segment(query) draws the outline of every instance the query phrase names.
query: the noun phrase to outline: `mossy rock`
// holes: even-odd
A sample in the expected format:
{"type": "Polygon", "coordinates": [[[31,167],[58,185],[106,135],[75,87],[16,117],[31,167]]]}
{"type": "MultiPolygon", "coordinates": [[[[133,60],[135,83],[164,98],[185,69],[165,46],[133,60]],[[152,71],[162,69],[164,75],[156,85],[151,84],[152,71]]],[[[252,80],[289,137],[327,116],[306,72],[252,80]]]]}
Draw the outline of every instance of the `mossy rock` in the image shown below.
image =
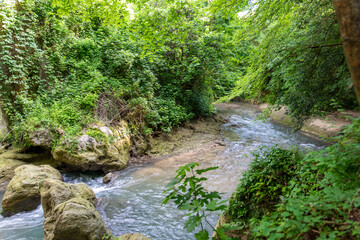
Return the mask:
{"type": "Polygon", "coordinates": [[[119,240],[151,240],[151,239],[142,234],[138,233],[132,234],[131,232],[130,234],[126,234],[119,237],[119,240]]]}
{"type": "Polygon", "coordinates": [[[49,217],[52,213],[56,207],[56,206],[73,198],[80,198],[84,199],[90,203],[95,206],[96,202],[96,196],[92,189],[84,183],[79,183],[75,184],[65,183],[61,181],[53,179],[46,179],[40,183],[40,188],[41,202],[43,207],[44,213],[44,217],[49,217]]]}
{"type": "Polygon", "coordinates": [[[106,227],[100,215],[97,211],[92,203],[82,198],[73,198],[56,206],[50,217],[46,218],[43,224],[44,232],[44,240],[62,240],[66,239],[77,240],[100,240],[104,236],[112,234],[106,227]]]}
{"type": "MultiPolygon", "coordinates": [[[[55,160],[64,164],[70,168],[77,170],[88,171],[97,171],[101,170],[104,172],[117,171],[125,168],[130,157],[130,137],[127,124],[123,123],[121,126],[112,128],[105,128],[108,129],[107,133],[110,134],[108,142],[98,142],[96,139],[85,134],[78,138],[78,148],[70,151],[66,146],[66,144],[61,145],[52,151],[52,155],[55,160]]],[[[103,126],[101,130],[105,131],[103,126]]]]}
{"type": "Polygon", "coordinates": [[[6,190],[7,185],[14,176],[16,168],[20,166],[25,165],[30,163],[37,166],[42,165],[49,165],[53,167],[59,166],[59,163],[55,162],[49,152],[35,153],[24,153],[19,150],[21,149],[12,148],[7,149],[3,149],[0,155],[0,190],[6,190]]]}
{"type": "Polygon", "coordinates": [[[34,166],[36,165],[23,165],[15,169],[15,175],[11,180],[7,188],[2,201],[2,207],[3,209],[2,214],[5,216],[10,216],[16,213],[24,211],[28,211],[32,210],[36,208],[40,205],[40,198],[39,183],[45,179],[50,178],[60,180],[62,179],[60,172],[54,168],[48,165],[34,166]]]}
{"type": "Polygon", "coordinates": [[[40,185],[41,200],[44,211],[45,220],[43,224],[44,234],[44,240],[61,240],[65,239],[78,240],[100,240],[103,236],[112,234],[106,227],[99,213],[95,208],[96,200],[95,194],[90,187],[83,183],[72,184],[52,179],[45,179],[40,185]]]}

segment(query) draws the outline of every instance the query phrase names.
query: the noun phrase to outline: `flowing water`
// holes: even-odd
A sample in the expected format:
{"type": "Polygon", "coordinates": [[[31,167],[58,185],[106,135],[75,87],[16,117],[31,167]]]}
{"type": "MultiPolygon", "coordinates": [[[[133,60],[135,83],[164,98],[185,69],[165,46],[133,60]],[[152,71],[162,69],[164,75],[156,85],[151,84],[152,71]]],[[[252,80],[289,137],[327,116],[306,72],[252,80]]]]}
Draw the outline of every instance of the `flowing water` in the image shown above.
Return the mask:
{"type": "MultiPolygon", "coordinates": [[[[201,151],[162,159],[154,162],[133,164],[126,169],[118,173],[113,181],[107,185],[102,183],[102,175],[98,174],[64,173],[65,182],[84,182],[92,188],[100,201],[98,209],[108,227],[115,235],[119,235],[132,232],[140,232],[155,240],[181,240],[194,239],[193,233],[187,233],[183,226],[187,218],[184,212],[179,211],[175,205],[169,204],[165,206],[161,205],[163,188],[172,178],[176,169],[181,165],[194,161],[198,161],[201,167],[218,166],[219,168],[207,176],[210,180],[206,185],[207,189],[225,193],[224,198],[229,197],[242,173],[247,167],[251,158],[250,152],[258,148],[262,145],[271,146],[277,144],[282,147],[299,146],[304,149],[317,149],[323,146],[322,142],[298,132],[293,132],[290,128],[268,121],[264,122],[254,121],[259,113],[254,105],[242,103],[237,104],[224,104],[218,105],[218,113],[229,120],[222,128],[221,133],[226,146],[221,148],[211,147],[201,151]]],[[[42,239],[43,235],[42,231],[43,213],[41,207],[31,212],[17,214],[8,218],[0,217],[0,239],[15,240],[25,239],[29,240],[42,239]]],[[[208,217],[209,222],[215,225],[218,217],[217,213],[208,217]]]]}

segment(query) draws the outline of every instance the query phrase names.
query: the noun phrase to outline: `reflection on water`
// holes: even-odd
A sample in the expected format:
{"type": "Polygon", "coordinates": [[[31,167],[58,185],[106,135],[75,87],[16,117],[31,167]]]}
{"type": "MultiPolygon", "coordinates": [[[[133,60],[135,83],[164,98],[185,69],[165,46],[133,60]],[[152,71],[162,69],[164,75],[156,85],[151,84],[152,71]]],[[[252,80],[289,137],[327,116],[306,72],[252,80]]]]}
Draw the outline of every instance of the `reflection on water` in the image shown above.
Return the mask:
{"type": "MultiPolygon", "coordinates": [[[[165,240],[172,239],[177,240],[194,239],[193,234],[187,233],[183,226],[187,218],[184,212],[180,211],[173,205],[169,204],[165,206],[161,205],[163,188],[174,176],[175,171],[179,166],[192,161],[198,161],[202,167],[216,166],[220,167],[207,176],[211,180],[206,183],[206,188],[226,193],[224,197],[229,197],[236,185],[240,176],[249,164],[251,152],[262,145],[270,146],[277,144],[282,147],[288,147],[292,145],[297,145],[304,149],[315,149],[321,146],[320,142],[298,132],[294,132],[289,128],[276,123],[255,121],[258,114],[257,109],[253,105],[241,103],[242,104],[224,104],[218,105],[218,112],[229,120],[223,127],[221,134],[227,147],[215,146],[171,157],[143,166],[133,166],[118,173],[113,181],[108,185],[102,184],[102,175],[90,174],[65,174],[65,182],[85,182],[94,190],[100,201],[98,209],[106,224],[115,235],[125,234],[131,232],[140,232],[156,240],[165,240]]],[[[31,212],[18,214],[9,218],[0,218],[0,239],[42,239],[42,208],[38,209],[31,212]]],[[[209,217],[210,222],[215,226],[218,216],[215,214],[209,217]]]]}

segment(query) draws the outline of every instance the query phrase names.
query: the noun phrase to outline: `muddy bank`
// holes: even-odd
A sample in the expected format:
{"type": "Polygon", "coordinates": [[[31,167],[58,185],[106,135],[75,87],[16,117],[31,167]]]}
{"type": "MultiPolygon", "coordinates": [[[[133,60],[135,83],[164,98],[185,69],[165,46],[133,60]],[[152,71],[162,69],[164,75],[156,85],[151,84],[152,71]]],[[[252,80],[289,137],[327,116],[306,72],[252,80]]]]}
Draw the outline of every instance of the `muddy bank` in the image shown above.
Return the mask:
{"type": "MultiPolygon", "coordinates": [[[[320,116],[312,117],[305,121],[301,129],[302,131],[321,137],[326,138],[336,136],[342,129],[344,127],[352,123],[351,118],[356,118],[360,117],[360,112],[350,111],[344,111],[342,112],[328,113],[324,116],[320,116]]],[[[295,127],[296,125],[296,120],[286,114],[287,110],[287,107],[283,107],[279,110],[272,110],[270,113],[270,118],[274,120],[283,124],[295,127]]],[[[264,112],[268,111],[269,104],[259,104],[259,109],[264,112]]]]}
{"type": "Polygon", "coordinates": [[[207,118],[201,118],[187,123],[182,126],[175,128],[168,134],[163,133],[157,136],[153,136],[147,139],[148,149],[140,156],[131,158],[128,164],[132,164],[142,162],[159,162],[158,164],[176,168],[179,166],[176,159],[186,158],[190,158],[194,161],[201,161],[202,157],[213,152],[217,152],[224,148],[225,145],[223,141],[224,139],[221,135],[221,126],[227,121],[219,115],[215,115],[207,118]]]}

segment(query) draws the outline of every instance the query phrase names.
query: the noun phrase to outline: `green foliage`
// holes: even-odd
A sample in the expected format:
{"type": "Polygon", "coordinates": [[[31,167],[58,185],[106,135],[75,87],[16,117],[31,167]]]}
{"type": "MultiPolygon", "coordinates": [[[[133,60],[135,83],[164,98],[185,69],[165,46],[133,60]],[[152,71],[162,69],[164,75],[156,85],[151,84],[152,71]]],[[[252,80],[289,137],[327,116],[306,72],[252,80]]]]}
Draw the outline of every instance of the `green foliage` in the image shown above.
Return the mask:
{"type": "Polygon", "coordinates": [[[239,46],[245,40],[249,45],[247,58],[243,60],[247,68],[245,74],[237,81],[235,89],[226,99],[230,99],[239,96],[247,99],[251,98],[277,105],[288,105],[289,113],[301,121],[313,114],[319,114],[323,111],[333,111],[342,108],[354,109],[358,106],[354,91],[351,87],[351,80],[343,52],[340,35],[332,2],[323,0],[309,1],[276,0],[272,1],[230,1],[216,0],[211,2],[214,10],[226,14],[232,14],[241,10],[244,15],[237,20],[242,27],[237,33],[239,40],[239,46]],[[335,101],[338,106],[333,106],[335,101]]]}
{"type": "Polygon", "coordinates": [[[230,201],[227,216],[231,222],[228,231],[242,229],[242,234],[238,233],[238,237],[247,232],[247,239],[358,239],[360,232],[360,215],[359,211],[360,203],[360,182],[359,175],[360,163],[359,159],[360,153],[359,133],[360,125],[360,118],[354,119],[354,123],[346,128],[337,139],[337,143],[322,150],[307,154],[300,162],[296,161],[289,172],[290,176],[285,182],[272,176],[277,174],[271,173],[265,177],[274,181],[271,186],[279,186],[274,188],[257,188],[257,179],[264,178],[261,172],[254,176],[254,165],[251,166],[249,172],[245,174],[236,192],[230,201]],[[262,196],[273,196],[273,201],[264,202],[266,207],[263,209],[261,204],[255,205],[250,197],[243,202],[244,196],[248,196],[249,189],[257,190],[255,197],[257,202],[266,199],[262,196]],[[243,188],[244,183],[250,183],[247,188],[243,188]],[[254,209],[262,209],[254,215],[254,209]],[[256,181],[251,182],[252,178],[256,181]]]}
{"type": "Polygon", "coordinates": [[[273,210],[274,204],[278,203],[282,197],[287,195],[289,190],[288,185],[294,176],[294,174],[298,169],[301,158],[299,153],[295,150],[285,150],[277,147],[273,147],[264,151],[258,151],[253,153],[254,159],[251,163],[248,170],[244,173],[243,179],[242,177],[236,190],[230,199],[228,208],[225,213],[229,219],[248,219],[261,216],[273,210]]]}
{"type": "Polygon", "coordinates": [[[212,103],[215,97],[222,97],[232,86],[231,69],[225,65],[230,55],[224,46],[229,35],[221,34],[210,26],[211,17],[204,13],[205,5],[200,1],[163,1],[160,9],[156,1],[149,1],[143,6],[139,1],[127,6],[125,2],[112,3],[108,6],[106,1],[56,1],[30,0],[16,4],[16,8],[0,4],[0,89],[1,105],[7,116],[12,132],[9,136],[10,140],[20,143],[26,144],[29,133],[39,128],[47,128],[54,132],[61,131],[66,139],[75,139],[90,123],[100,121],[106,124],[115,125],[123,120],[127,121],[133,132],[148,134],[158,131],[170,132],[171,128],[195,117],[211,115],[213,111],[212,103]],[[128,13],[129,6],[133,11],[132,17],[128,13]]]}
{"type": "Polygon", "coordinates": [[[163,199],[163,204],[167,204],[170,200],[174,202],[180,210],[188,211],[189,218],[185,224],[186,229],[190,232],[194,231],[196,227],[201,226],[201,231],[195,234],[196,239],[201,240],[205,240],[209,239],[209,234],[205,228],[204,230],[202,222],[206,219],[206,212],[211,210],[211,212],[224,210],[227,206],[223,205],[227,202],[226,200],[220,201],[221,199],[220,193],[214,191],[209,193],[201,184],[208,179],[205,177],[201,177],[200,175],[209,171],[217,169],[217,167],[212,167],[204,169],[194,169],[200,164],[193,162],[181,167],[177,170],[177,174],[173,181],[167,185],[164,193],[169,194],[163,199]]]}

